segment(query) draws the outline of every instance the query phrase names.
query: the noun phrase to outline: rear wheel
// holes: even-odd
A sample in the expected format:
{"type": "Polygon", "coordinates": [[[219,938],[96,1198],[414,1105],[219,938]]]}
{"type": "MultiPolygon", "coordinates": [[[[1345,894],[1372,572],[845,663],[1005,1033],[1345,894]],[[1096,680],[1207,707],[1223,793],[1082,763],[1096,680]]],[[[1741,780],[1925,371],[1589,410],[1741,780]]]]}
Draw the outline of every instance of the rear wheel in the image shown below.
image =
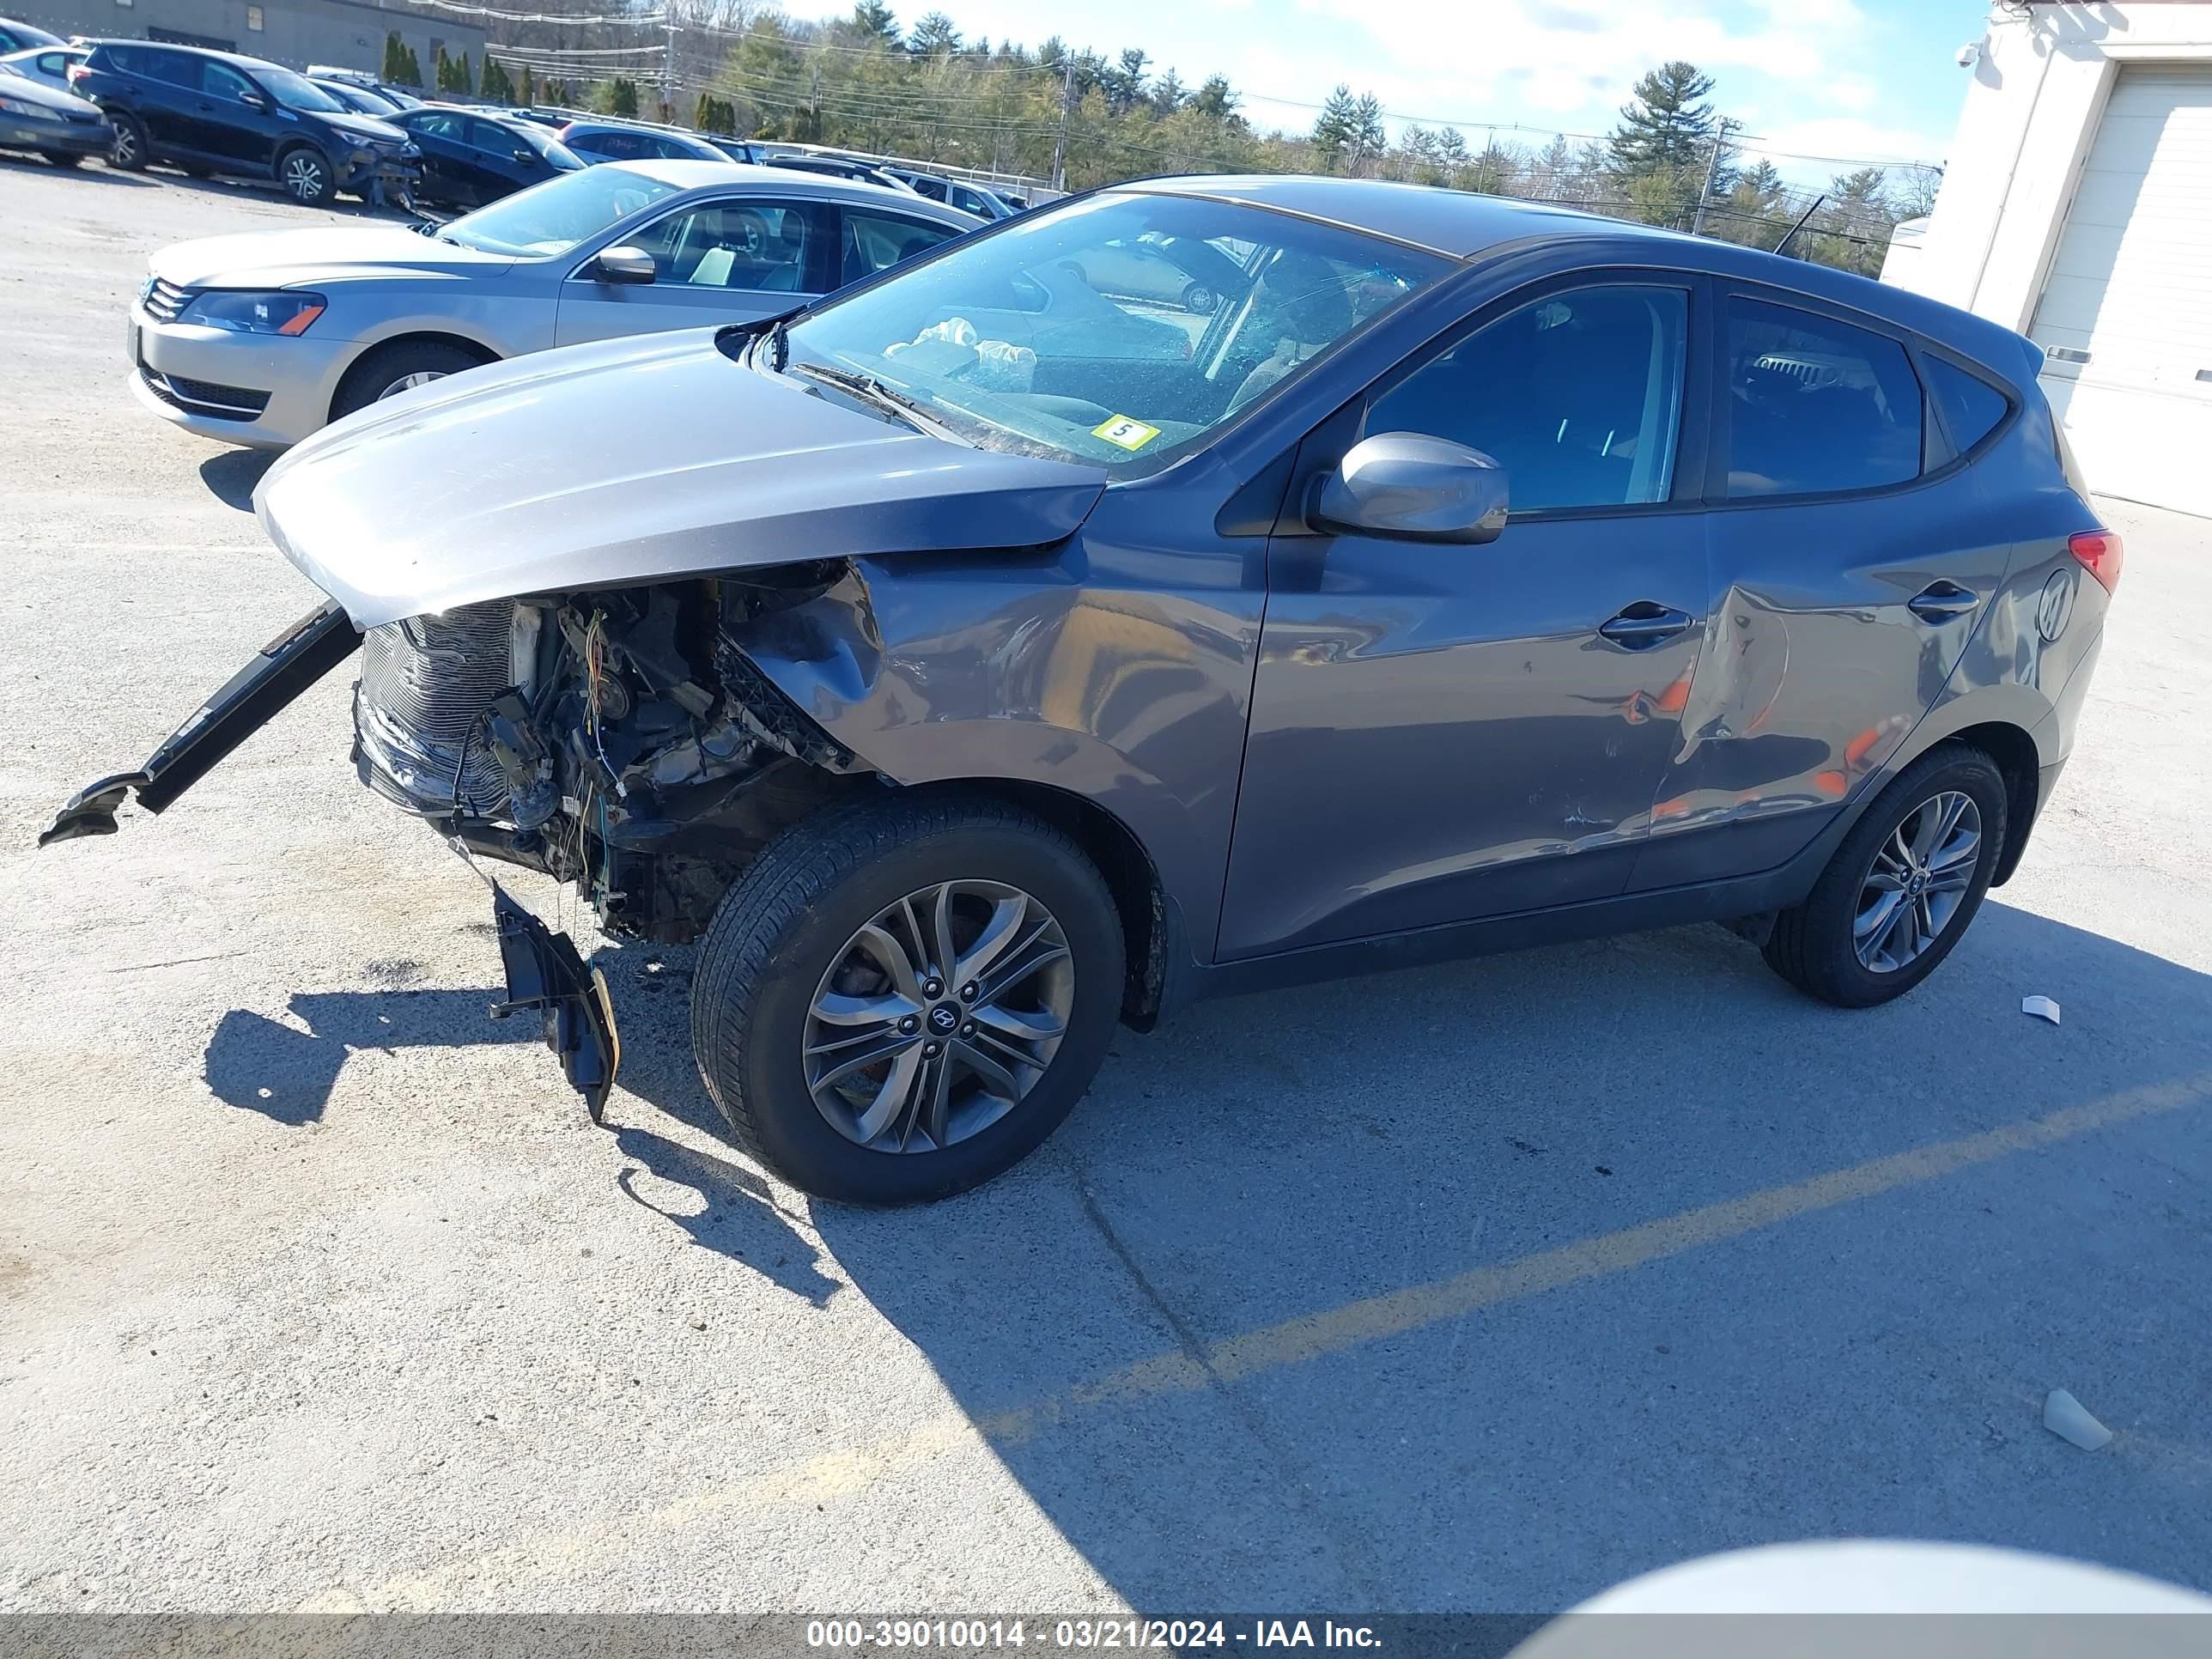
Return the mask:
{"type": "Polygon", "coordinates": [[[460,348],[433,341],[400,342],[369,352],[346,374],[333,401],[331,418],[335,420],[384,398],[479,365],[482,360],[460,348]]]}
{"type": "Polygon", "coordinates": [[[892,800],[836,810],[794,827],[767,848],[725,898],[705,938],[691,1003],[695,1054],[706,1085],[744,1149],[794,1185],[822,1197],[875,1206],[945,1197],[991,1179],[1040,1146],[1085,1092],[1103,1056],[1121,1004],[1124,948],[1117,914],[1098,872],[1066,835],[1013,808],[988,800],[892,800]]]}
{"type": "Polygon", "coordinates": [[[319,149],[302,144],[290,149],[278,157],[276,169],[277,180],[287,195],[302,205],[325,206],[336,198],[336,180],[330,163],[319,149]]]}
{"type": "Polygon", "coordinates": [[[1804,903],[1779,915],[1763,954],[1777,973],[1813,997],[1844,1006],[1869,1006],[1893,999],[1924,980],[1958,943],[1983,900],[2003,846],[2007,830],[2007,793],[2002,774],[1984,753],[1960,744],[1945,744],[1912,764],[1884,790],[1840,845],[1804,903]]]}
{"type": "Polygon", "coordinates": [[[136,117],[126,112],[116,112],[109,114],[113,133],[108,158],[110,165],[121,171],[136,172],[143,170],[148,164],[149,155],[147,137],[144,128],[136,117]]]}

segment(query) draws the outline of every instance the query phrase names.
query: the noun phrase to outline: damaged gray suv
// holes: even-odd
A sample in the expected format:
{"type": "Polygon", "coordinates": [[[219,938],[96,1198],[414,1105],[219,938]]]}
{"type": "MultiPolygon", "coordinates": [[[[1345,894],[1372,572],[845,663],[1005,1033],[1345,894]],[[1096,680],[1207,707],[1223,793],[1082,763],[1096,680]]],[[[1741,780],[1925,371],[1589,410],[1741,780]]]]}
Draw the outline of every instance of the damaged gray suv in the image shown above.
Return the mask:
{"type": "MultiPolygon", "coordinates": [[[[1915,295],[1727,245],[1443,191],[1334,179],[1208,178],[1119,186],[1014,219],[781,320],[558,350],[463,374],[374,406],[301,443],[265,476],[257,507],[275,544],[331,598],[239,673],[137,771],[98,781],[67,805],[46,839],[112,832],[126,799],[159,812],[303,688],[360,653],[355,756],[363,781],[481,860],[575,882],[615,939],[701,942],[691,1025],[698,1067],[743,1147],[813,1194],[885,1204],[957,1192],[1037,1146],[1086,1090],[1118,1020],[1142,1028],[1191,998],[1692,920],[1729,923],[1795,986],[1841,1006],[1881,1003],[1924,979],[2016,864],[2069,750],[2122,554],[2088,504],[2020,336],[1915,295]],[[1117,249],[1204,243],[1237,274],[1198,308],[1091,287],[1117,249]]],[[[510,1011],[528,1010],[596,1115],[619,1065],[613,1014],[600,974],[494,884],[510,1011]]]]}

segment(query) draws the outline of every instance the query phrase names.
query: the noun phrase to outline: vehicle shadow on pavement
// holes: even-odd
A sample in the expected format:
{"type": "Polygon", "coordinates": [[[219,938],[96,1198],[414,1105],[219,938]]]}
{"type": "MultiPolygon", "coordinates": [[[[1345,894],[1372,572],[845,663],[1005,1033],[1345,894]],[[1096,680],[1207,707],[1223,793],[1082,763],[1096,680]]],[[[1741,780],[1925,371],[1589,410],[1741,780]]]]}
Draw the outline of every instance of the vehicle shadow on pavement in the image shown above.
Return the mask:
{"type": "Polygon", "coordinates": [[[1686,929],[1198,1006],[1145,1039],[1122,1033],[1093,1093],[1039,1156],[985,1189],[932,1207],[887,1213],[814,1204],[814,1224],[851,1284],[917,1347],[1042,1513],[1131,1606],[1553,1609],[1657,1565],[1755,1541],[1849,1534],[1986,1539],[2202,1584],[2212,1554],[2200,1353],[2189,1316],[2212,1212],[2212,977],[1993,902],[1942,971],[1899,1004],[1853,1014],[1800,998],[1721,929],[1686,929]],[[2156,1086],[2183,1104],[1670,1251],[1596,1243],[1635,1227],[2156,1086]],[[2038,1426],[2044,1391],[2064,1386],[2121,1433],[2115,1456],[2087,1458],[2038,1426]],[[1596,1268],[1466,1305],[1481,1272],[1574,1244],[1596,1268]],[[2025,993],[2056,995],[2065,1023],[2055,1030],[2020,1013],[2025,993]]]}
{"type": "Polygon", "coordinates": [[[262,477],[279,457],[276,451],[251,449],[228,449],[207,458],[198,468],[203,483],[212,495],[226,505],[241,512],[252,512],[253,492],[262,477]]]}
{"type": "Polygon", "coordinates": [[[289,998],[288,1011],[305,1030],[249,1010],[234,1009],[222,1017],[205,1049],[204,1079],[211,1092],[226,1103],[294,1127],[320,1120],[346,1059],[356,1050],[485,1044],[537,1036],[536,1025],[527,1021],[493,1022],[486,1012],[504,993],[489,988],[465,990],[432,989],[300,994],[289,998]]]}
{"type": "Polygon", "coordinates": [[[104,167],[79,167],[73,168],[57,168],[45,161],[15,155],[0,155],[0,167],[11,170],[35,171],[58,174],[73,180],[144,188],[154,181],[104,167]]]}

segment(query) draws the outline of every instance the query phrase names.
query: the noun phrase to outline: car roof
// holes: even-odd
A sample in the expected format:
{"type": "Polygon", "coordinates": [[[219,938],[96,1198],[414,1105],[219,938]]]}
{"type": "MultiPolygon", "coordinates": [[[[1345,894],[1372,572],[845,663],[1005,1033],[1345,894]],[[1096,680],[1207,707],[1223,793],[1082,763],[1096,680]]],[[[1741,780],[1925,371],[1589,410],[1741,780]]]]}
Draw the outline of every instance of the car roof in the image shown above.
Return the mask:
{"type": "Polygon", "coordinates": [[[860,205],[888,205],[962,229],[979,228],[984,222],[978,217],[910,193],[860,181],[792,169],[738,162],[656,159],[611,161],[599,166],[645,176],[682,190],[726,187],[735,183],[771,192],[814,199],[836,200],[860,205]]]}
{"type": "Polygon", "coordinates": [[[2009,328],[1905,289],[1804,260],[1545,203],[1521,201],[1415,184],[1306,175],[1218,175],[1140,179],[1105,188],[1225,200],[1280,211],[1389,238],[1465,263],[1510,242],[1601,240],[1641,249],[1656,264],[1773,285],[1889,321],[2015,374],[2034,373],[2033,363],[2022,370],[2024,340],[2009,328]]]}
{"type": "Polygon", "coordinates": [[[178,53],[214,60],[229,66],[259,71],[280,71],[297,74],[271,61],[237,52],[186,46],[163,41],[107,38],[91,42],[94,47],[116,46],[178,53]]]}

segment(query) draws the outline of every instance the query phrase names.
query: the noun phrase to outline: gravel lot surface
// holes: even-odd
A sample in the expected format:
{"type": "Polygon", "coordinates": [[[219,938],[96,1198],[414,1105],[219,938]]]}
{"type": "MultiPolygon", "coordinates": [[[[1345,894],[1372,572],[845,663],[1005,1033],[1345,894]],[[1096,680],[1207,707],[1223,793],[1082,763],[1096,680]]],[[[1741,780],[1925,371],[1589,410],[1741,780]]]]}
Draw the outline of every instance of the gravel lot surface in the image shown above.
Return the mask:
{"type": "Polygon", "coordinates": [[[1803,1001],[1718,928],[1681,930],[1202,1007],[1117,1048],[1091,1097],[1042,1154],[985,1192],[918,1212],[853,1213],[776,1188],[721,1142],[684,1042],[687,952],[605,950],[626,1039],[625,1085],[595,1130],[535,1042],[483,1018],[497,978],[485,890],[429,833],[362,790],[348,766],[345,677],[318,687],[162,818],[34,854],[33,835],[77,786],[131,764],[316,594],[264,544],[246,507],[264,460],[181,435],[138,409],[124,386],[123,313],[150,250],[178,238],[319,219],[265,192],[0,161],[0,921],[13,975],[0,1042],[0,1607],[94,1609],[1552,1609],[1656,1565],[1752,1541],[1863,1534],[2008,1542],[2212,1587],[2212,524],[2111,502],[2129,568],[2074,762],[2023,867],[1928,987],[1863,1015],[1803,1001]],[[2039,1426],[2050,1389],[2069,1388],[2118,1437],[2085,1454],[2039,1426]],[[2063,1004],[2058,1029],[2021,1017],[2025,993],[2063,1004]]]}

